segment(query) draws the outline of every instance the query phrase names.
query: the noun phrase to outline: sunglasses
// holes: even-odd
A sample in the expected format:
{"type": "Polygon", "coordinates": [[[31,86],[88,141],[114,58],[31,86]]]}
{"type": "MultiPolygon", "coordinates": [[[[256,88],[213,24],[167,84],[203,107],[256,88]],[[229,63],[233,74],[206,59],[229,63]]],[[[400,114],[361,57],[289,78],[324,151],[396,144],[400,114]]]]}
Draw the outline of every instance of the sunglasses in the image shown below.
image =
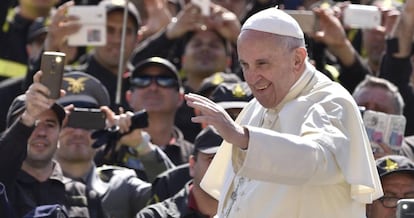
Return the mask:
{"type": "Polygon", "coordinates": [[[131,79],[131,85],[137,88],[145,88],[151,85],[151,84],[154,80],[156,84],[160,87],[167,88],[178,87],[178,82],[174,77],[168,76],[158,76],[140,75],[142,76],[138,76],[131,79]]]}

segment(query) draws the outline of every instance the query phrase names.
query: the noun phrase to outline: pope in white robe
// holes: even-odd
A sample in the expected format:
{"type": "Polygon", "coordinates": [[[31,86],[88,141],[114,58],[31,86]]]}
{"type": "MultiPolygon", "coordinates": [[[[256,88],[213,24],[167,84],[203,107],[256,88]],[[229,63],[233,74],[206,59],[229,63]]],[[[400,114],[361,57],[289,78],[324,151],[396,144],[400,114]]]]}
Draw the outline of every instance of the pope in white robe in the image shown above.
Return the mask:
{"type": "Polygon", "coordinates": [[[365,205],[382,196],[382,190],[372,152],[358,108],[352,97],[343,87],[329,79],[317,70],[308,62],[301,29],[294,19],[277,8],[270,8],[253,15],[243,25],[238,41],[239,58],[245,78],[255,97],[243,110],[235,122],[215,103],[201,96],[193,94],[186,95],[187,104],[201,111],[202,115],[193,118],[193,122],[203,122],[214,126],[225,140],[217,153],[204,177],[201,185],[206,191],[219,200],[218,217],[251,218],[255,217],[302,218],[365,218],[365,205]],[[298,41],[303,44],[290,48],[298,41]],[[269,44],[273,40],[281,44],[269,44]]]}

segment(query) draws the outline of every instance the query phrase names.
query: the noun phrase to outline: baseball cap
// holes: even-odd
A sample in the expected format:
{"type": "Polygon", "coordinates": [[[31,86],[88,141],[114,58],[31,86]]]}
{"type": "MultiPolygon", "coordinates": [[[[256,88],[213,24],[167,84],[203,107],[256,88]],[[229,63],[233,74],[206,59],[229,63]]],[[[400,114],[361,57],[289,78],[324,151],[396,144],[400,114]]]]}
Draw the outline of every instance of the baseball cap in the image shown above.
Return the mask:
{"type": "MultiPolygon", "coordinates": [[[[107,14],[108,13],[118,10],[122,10],[123,11],[126,4],[126,1],[124,0],[104,0],[99,3],[100,6],[105,6],[107,14]]],[[[134,4],[134,3],[128,1],[128,5],[127,8],[129,15],[131,15],[134,19],[137,28],[139,28],[141,24],[141,18],[138,10],[134,4]]]]}
{"type": "Polygon", "coordinates": [[[260,11],[248,18],[242,26],[241,31],[246,30],[253,30],[275,34],[279,35],[292,37],[300,39],[304,39],[304,33],[295,19],[282,10],[278,9],[277,6],[266,9],[260,11]]]}
{"type": "Polygon", "coordinates": [[[414,162],[412,161],[408,158],[404,156],[400,155],[387,155],[376,160],[376,164],[379,175],[381,177],[394,173],[399,172],[406,172],[413,173],[414,175],[414,162]]]}
{"type": "Polygon", "coordinates": [[[135,78],[143,74],[144,69],[150,66],[158,66],[162,67],[168,71],[176,80],[178,83],[178,88],[182,87],[182,83],[177,69],[176,68],[174,64],[172,64],[169,60],[159,57],[151,57],[137,63],[133,69],[131,75],[130,79],[130,83],[133,87],[134,82],[134,78],[135,78]]]}
{"type": "MultiPolygon", "coordinates": [[[[26,107],[25,103],[26,101],[26,96],[27,95],[23,94],[16,97],[11,104],[8,110],[7,116],[6,119],[6,123],[7,127],[11,126],[19,116],[20,115],[22,114],[26,107]]],[[[60,104],[54,103],[51,107],[50,109],[55,112],[56,115],[58,119],[60,126],[66,115],[66,113],[64,109],[60,104]]]]}
{"type": "Polygon", "coordinates": [[[225,82],[229,83],[232,82],[241,82],[242,80],[237,75],[233,73],[217,72],[208,77],[204,78],[201,84],[198,92],[202,95],[208,95],[208,93],[212,91],[220,84],[225,82]]]}
{"type": "Polygon", "coordinates": [[[225,82],[220,84],[215,88],[209,98],[225,109],[236,108],[244,108],[253,97],[251,90],[246,82],[242,82],[232,83],[225,82]]]}
{"type": "Polygon", "coordinates": [[[65,106],[73,103],[75,107],[90,108],[97,108],[101,106],[110,105],[110,98],[108,92],[106,88],[98,79],[93,76],[83,72],[79,71],[74,71],[63,74],[62,89],[66,91],[66,95],[57,100],[58,103],[65,106]]]}
{"type": "Polygon", "coordinates": [[[194,153],[195,155],[198,151],[199,152],[206,154],[215,154],[217,151],[223,140],[221,136],[218,133],[213,126],[206,126],[196,137],[194,143],[194,153]]]}
{"type": "Polygon", "coordinates": [[[46,35],[48,31],[48,22],[50,22],[50,20],[43,17],[37,17],[30,26],[28,32],[27,38],[27,42],[31,42],[35,40],[35,39],[43,34],[46,35]]]}

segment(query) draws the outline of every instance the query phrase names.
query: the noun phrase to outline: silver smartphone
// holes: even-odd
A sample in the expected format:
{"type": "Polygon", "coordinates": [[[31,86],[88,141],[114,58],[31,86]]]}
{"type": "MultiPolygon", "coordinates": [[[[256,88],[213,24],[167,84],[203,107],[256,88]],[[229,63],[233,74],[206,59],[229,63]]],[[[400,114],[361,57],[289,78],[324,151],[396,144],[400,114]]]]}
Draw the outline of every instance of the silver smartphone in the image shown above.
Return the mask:
{"type": "Polygon", "coordinates": [[[343,22],[345,26],[353,28],[370,29],[376,28],[376,27],[381,25],[381,11],[375,6],[368,5],[350,4],[344,9],[343,14],[343,22]]]}

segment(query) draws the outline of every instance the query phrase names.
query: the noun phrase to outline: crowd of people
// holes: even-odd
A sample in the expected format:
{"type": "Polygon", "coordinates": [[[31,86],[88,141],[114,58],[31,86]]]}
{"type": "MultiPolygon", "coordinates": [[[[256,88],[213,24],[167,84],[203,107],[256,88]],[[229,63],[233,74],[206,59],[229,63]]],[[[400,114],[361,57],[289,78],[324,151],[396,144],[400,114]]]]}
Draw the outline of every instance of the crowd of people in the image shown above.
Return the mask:
{"type": "MultiPolygon", "coordinates": [[[[326,0],[211,0],[207,15],[194,0],[81,0],[63,1],[5,0],[0,10],[0,97],[2,101],[0,112],[0,217],[10,218],[31,217],[143,217],[270,217],[319,218],[343,217],[392,218],[405,210],[398,210],[400,199],[414,199],[414,75],[413,71],[414,1],[384,0],[363,0],[350,2],[326,0]],[[104,46],[69,46],[68,38],[80,31],[85,24],[77,16],[67,13],[74,7],[88,5],[105,9],[104,46]],[[41,82],[48,72],[42,72],[42,54],[46,51],[56,51],[66,54],[59,99],[50,98],[51,89],[41,82]],[[368,5],[381,13],[381,23],[374,28],[353,28],[343,23],[344,10],[351,4],[368,5]],[[286,9],[311,11],[318,23],[311,32],[302,32],[302,23],[286,13],[286,9]],[[394,123],[371,118],[368,129],[366,114],[380,114],[382,118],[397,117],[404,122],[394,123]],[[382,128],[369,129],[379,122],[382,128]],[[74,120],[75,114],[81,114],[82,118],[74,120]]],[[[87,34],[97,34],[93,29],[87,34]]]]}

